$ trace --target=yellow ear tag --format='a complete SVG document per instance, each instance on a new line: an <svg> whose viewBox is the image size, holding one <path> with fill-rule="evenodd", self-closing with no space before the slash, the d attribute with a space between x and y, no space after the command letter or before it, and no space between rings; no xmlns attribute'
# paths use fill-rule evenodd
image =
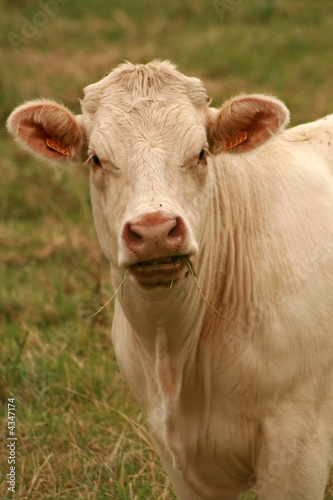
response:
<svg viewBox="0 0 333 500"><path fill-rule="evenodd" d="M233 148L246 141L248 137L248 135L247 131L246 131L237 132L237 133L227 141L225 145L225 149L226 151Z"/></svg>
<svg viewBox="0 0 333 500"><path fill-rule="evenodd" d="M70 156L70 152L68 147L61 144L61 143L58 139L54 138L46 138L46 143L49 148L54 150L61 154L66 156Z"/></svg>

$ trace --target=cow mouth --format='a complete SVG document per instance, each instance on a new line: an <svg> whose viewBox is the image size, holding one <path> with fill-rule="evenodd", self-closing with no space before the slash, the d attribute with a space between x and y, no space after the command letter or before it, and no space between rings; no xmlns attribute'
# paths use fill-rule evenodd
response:
<svg viewBox="0 0 333 500"><path fill-rule="evenodd" d="M164 257L145 261L141 261L134 264L129 267L130 272L135 278L140 285L151 288L160 286L163 287L167 287L171 288L182 276L182 272L185 266L185 256L176 256Z"/></svg>

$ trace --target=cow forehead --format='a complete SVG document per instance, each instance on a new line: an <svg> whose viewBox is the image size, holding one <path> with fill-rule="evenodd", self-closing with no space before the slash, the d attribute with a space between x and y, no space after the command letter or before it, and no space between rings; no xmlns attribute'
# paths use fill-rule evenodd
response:
<svg viewBox="0 0 333 500"><path fill-rule="evenodd" d="M190 154L191 148L200 148L205 139L205 124L209 101L204 84L196 78L187 77L178 72L173 65L167 62L155 62L145 65L133 65L127 62L117 68L99 82L85 88L82 108L87 135L90 139L91 149L95 147L125 152L147 148L157 148L174 152L183 156Z"/></svg>
<svg viewBox="0 0 333 500"><path fill-rule="evenodd" d="M97 151L104 150L107 156L112 155L122 156L130 153L138 155L142 154L153 149L161 155L176 155L183 158L199 152L206 140L205 125L206 117L204 113L195 109L188 103L170 103L160 99L155 101L139 99L128 108L107 104L101 105L94 119L94 125L90 141L91 150Z"/></svg>

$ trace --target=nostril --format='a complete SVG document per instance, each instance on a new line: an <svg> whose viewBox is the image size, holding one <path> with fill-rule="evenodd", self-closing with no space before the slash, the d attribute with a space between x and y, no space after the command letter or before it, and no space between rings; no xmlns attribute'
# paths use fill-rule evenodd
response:
<svg viewBox="0 0 333 500"><path fill-rule="evenodd" d="M168 234L168 238L172 239L177 238L181 238L184 236L185 232L185 227L184 223L181 218L177 217L174 222L174 226L171 229Z"/></svg>
<svg viewBox="0 0 333 500"><path fill-rule="evenodd" d="M179 236L179 230L178 226L175 226L174 228L170 230L168 234L168 238L175 238Z"/></svg>
<svg viewBox="0 0 333 500"><path fill-rule="evenodd" d="M138 245L139 244L143 244L143 237L134 229L132 224L129 223L125 225L123 232L123 238L128 246Z"/></svg>
<svg viewBox="0 0 333 500"><path fill-rule="evenodd" d="M177 231L178 227L177 219L173 219L175 220L170 221L170 228L168 228L169 230L167 234L167 237L172 237L176 236Z"/></svg>
<svg viewBox="0 0 333 500"><path fill-rule="evenodd" d="M138 241L143 240L142 236L132 229L130 225L129 229L129 233L130 237L131 238L136 241Z"/></svg>

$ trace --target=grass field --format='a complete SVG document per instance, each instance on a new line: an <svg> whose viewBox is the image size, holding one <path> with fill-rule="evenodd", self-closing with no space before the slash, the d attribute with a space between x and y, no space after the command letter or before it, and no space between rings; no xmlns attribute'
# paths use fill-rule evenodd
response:
<svg viewBox="0 0 333 500"><path fill-rule="evenodd" d="M95 235L90 206L87 172L75 166L55 169L40 164L18 148L5 132L4 123L10 111L24 100L41 96L60 100L78 113L82 87L97 80L125 58L134 62L146 62L154 58L167 58L177 63L183 72L202 77L215 106L239 91L273 93L286 102L292 113L293 124L314 119L333 111L333 46L332 42L333 8L327 0L267 0L177 1L63 0L17 1L2 0L0 21L1 39L0 116L1 120L0 245L0 398L1 405L0 452L0 498L31 499L143 500L171 499L175 496L147 435L144 417L119 374L110 339L112 304L91 317L112 295L108 264L101 254ZM9 396L15 398L16 448L16 493L8 492L7 404ZM325 499L333 500L333 484L331 480ZM255 493L247 493L242 500L256 499Z"/></svg>

